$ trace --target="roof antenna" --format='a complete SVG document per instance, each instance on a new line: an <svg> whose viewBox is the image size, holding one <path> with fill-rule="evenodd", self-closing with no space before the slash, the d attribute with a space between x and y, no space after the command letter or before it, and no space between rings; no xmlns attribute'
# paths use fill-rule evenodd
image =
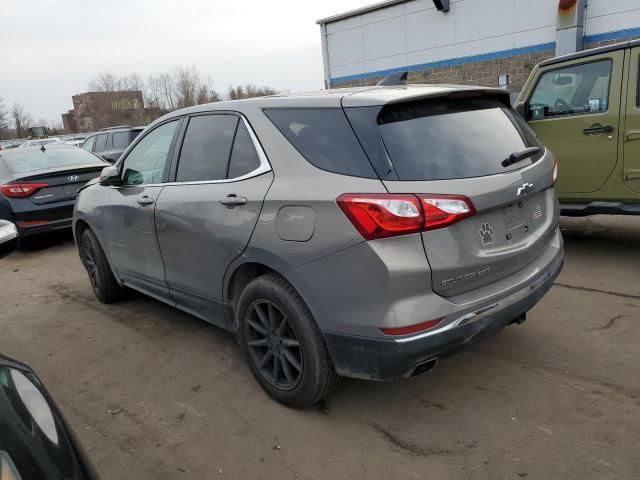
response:
<svg viewBox="0 0 640 480"><path fill-rule="evenodd" d="M403 71L401 72L396 72L386 76L375 85L380 86L390 86L405 85L409 82L407 81L408 75L408 71Z"/></svg>
<svg viewBox="0 0 640 480"><path fill-rule="evenodd" d="M43 152L47 151L46 150L45 146L43 145L42 145L40 150Z"/></svg>

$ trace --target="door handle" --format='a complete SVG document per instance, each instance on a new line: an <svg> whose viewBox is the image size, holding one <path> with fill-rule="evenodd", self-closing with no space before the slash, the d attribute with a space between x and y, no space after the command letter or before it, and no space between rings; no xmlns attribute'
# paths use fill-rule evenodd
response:
<svg viewBox="0 0 640 480"><path fill-rule="evenodd" d="M625 139L625 141L629 141L640 140L640 130L631 129L626 132Z"/></svg>
<svg viewBox="0 0 640 480"><path fill-rule="evenodd" d="M597 124L583 130L583 133L587 135L603 133L613 133L614 129L612 126L608 125L603 126L601 125L597 125Z"/></svg>
<svg viewBox="0 0 640 480"><path fill-rule="evenodd" d="M137 199L137 203L142 206L147 206L153 204L155 200L154 199L147 196L142 196Z"/></svg>
<svg viewBox="0 0 640 480"><path fill-rule="evenodd" d="M241 205L245 205L247 202L247 198L245 197L239 197L235 194L231 194L226 197L220 200L220 203L230 208Z"/></svg>

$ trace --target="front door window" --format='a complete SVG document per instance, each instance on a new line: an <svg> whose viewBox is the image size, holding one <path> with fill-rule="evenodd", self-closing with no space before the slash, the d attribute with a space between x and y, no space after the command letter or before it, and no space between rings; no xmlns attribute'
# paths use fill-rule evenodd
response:
<svg viewBox="0 0 640 480"><path fill-rule="evenodd" d="M178 123L178 119L164 124L156 128L145 136L129 153L124 161L122 178L124 184L131 185L144 185L162 182L165 168L171 146L176 130Z"/></svg>

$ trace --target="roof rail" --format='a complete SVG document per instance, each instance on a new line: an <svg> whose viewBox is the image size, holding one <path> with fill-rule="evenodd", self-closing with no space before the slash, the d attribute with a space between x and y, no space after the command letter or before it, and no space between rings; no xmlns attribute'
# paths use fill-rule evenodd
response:
<svg viewBox="0 0 640 480"><path fill-rule="evenodd" d="M403 85L407 85L408 71L403 71L401 72L396 72L386 76L375 85L379 86L386 86Z"/></svg>
<svg viewBox="0 0 640 480"><path fill-rule="evenodd" d="M131 125L117 125L119 126L106 127L99 130L100 131L104 131L118 129L131 128L135 128Z"/></svg>

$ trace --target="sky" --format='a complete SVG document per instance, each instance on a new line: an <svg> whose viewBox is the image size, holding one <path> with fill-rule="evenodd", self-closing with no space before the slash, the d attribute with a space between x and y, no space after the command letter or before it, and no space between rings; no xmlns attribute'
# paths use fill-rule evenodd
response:
<svg viewBox="0 0 640 480"><path fill-rule="evenodd" d="M173 71L178 65L194 66L204 75L210 77L214 89L223 94L229 85L245 84L268 85L279 90L302 91L323 88L323 66L318 19L371 4L377 0L99 0L0 0L0 95L7 109L16 101L20 102L35 120L42 118L53 124L60 123L61 114L72 108L71 95L88 91L91 80L102 71L121 75L137 73L144 79L150 74Z"/></svg>

